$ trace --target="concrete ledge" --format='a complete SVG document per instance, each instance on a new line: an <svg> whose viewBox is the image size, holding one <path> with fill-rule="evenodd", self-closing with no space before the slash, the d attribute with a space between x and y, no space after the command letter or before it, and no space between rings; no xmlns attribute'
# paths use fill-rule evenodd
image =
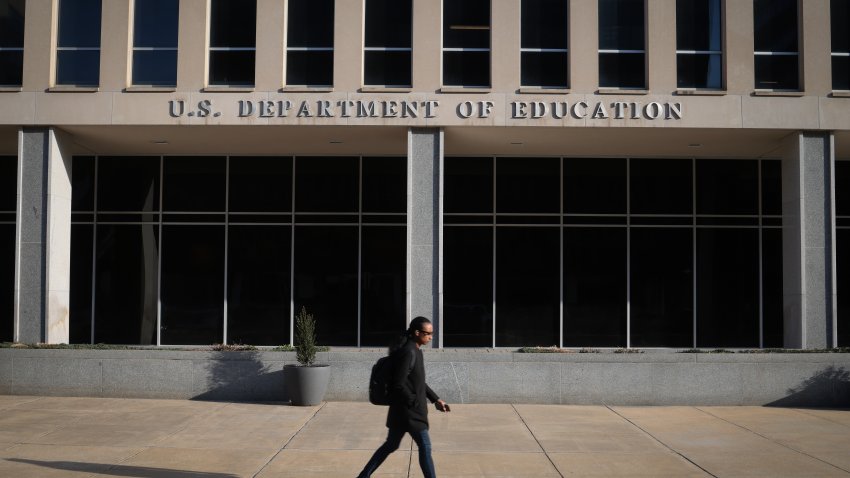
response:
<svg viewBox="0 0 850 478"><path fill-rule="evenodd" d="M651 350L646 353L519 353L507 350L479 349L445 349L425 351L429 384L442 398L455 403L536 403L634 405L758 405L850 407L850 354L814 353L693 354ZM283 383L283 366L295 362L295 352L252 351L224 352L156 349L130 350L0 349L0 394L33 395L275 401L289 399ZM335 401L366 401L368 379L373 362L386 353L381 349L341 349L318 353L318 361L331 364L331 382L325 399Z"/></svg>

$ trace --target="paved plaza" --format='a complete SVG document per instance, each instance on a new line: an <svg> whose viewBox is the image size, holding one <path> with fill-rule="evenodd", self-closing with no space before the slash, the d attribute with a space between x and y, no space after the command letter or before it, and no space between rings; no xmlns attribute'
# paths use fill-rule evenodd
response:
<svg viewBox="0 0 850 478"><path fill-rule="evenodd" d="M439 477L557 477L561 476L732 477L850 477L850 410L768 408L764 407L625 407L546 405L454 405L451 414L431 413L432 440ZM294 407L278 403L245 403L172 400L0 396L0 477L170 477L174 478L293 477L354 477L385 436L384 408L364 403L330 402L314 407ZM420 477L415 448L408 436L375 476L388 477Z"/></svg>

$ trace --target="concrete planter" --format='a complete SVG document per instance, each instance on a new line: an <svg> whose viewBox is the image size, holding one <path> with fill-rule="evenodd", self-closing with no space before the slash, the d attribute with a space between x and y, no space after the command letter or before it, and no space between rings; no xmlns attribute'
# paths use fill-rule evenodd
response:
<svg viewBox="0 0 850 478"><path fill-rule="evenodd" d="M299 365L286 365L284 368L284 374L285 386L292 405L305 406L311 406L321 403L326 392L330 376L330 366L326 364L320 365L303 366Z"/></svg>

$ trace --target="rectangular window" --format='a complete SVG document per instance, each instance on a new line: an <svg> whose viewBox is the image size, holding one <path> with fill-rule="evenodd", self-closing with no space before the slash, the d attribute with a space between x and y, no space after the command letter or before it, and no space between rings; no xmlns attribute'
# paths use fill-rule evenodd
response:
<svg viewBox="0 0 850 478"><path fill-rule="evenodd" d="M329 87L333 85L334 21L334 0L289 0L288 5L287 38L286 85L293 86Z"/></svg>
<svg viewBox="0 0 850 478"><path fill-rule="evenodd" d="M211 0L210 23L209 86L254 86L256 47L256 0Z"/></svg>
<svg viewBox="0 0 850 478"><path fill-rule="evenodd" d="M489 0L445 0L443 7L443 86L480 87L490 87L490 30L491 24Z"/></svg>
<svg viewBox="0 0 850 478"><path fill-rule="evenodd" d="M722 12L720 0L677 0L676 9L677 55L677 87L682 88L722 89Z"/></svg>
<svg viewBox="0 0 850 478"><path fill-rule="evenodd" d="M832 69L832 85L833 90L844 91L850 91L850 3L846 0L831 0L831 8L830 13L831 17Z"/></svg>
<svg viewBox="0 0 850 478"><path fill-rule="evenodd" d="M24 33L25 0L0 0L0 86L20 86L22 83L23 61Z"/></svg>
<svg viewBox="0 0 850 478"><path fill-rule="evenodd" d="M799 90L798 14L797 0L754 0L754 28L755 50L754 54L755 88L769 90Z"/></svg>
<svg viewBox="0 0 850 478"><path fill-rule="evenodd" d="M58 7L58 36L56 66L56 85L95 87L99 85L100 52L101 22L101 0L59 0Z"/></svg>
<svg viewBox="0 0 850 478"><path fill-rule="evenodd" d="M179 5L179 0L134 0L134 30L132 84L148 86L176 86L177 68L177 48Z"/></svg>
<svg viewBox="0 0 850 478"><path fill-rule="evenodd" d="M600 88L646 89L645 58L645 37L644 0L599 0L599 74Z"/></svg>
<svg viewBox="0 0 850 478"><path fill-rule="evenodd" d="M367 0L365 18L364 79L364 85L392 87L405 87L412 86L411 76L412 40L412 0Z"/></svg>
<svg viewBox="0 0 850 478"><path fill-rule="evenodd" d="M522 0L521 11L521 86L549 88L567 88L568 81L568 0Z"/></svg>
<svg viewBox="0 0 850 478"><path fill-rule="evenodd" d="M0 342L11 342L14 338L14 306L15 272L16 211L17 201L17 165L18 161L16 156L0 156Z"/></svg>

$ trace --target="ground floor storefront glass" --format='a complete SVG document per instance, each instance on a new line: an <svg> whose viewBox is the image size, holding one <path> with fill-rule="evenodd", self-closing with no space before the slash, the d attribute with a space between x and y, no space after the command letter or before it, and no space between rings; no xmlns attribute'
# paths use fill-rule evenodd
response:
<svg viewBox="0 0 850 478"><path fill-rule="evenodd" d="M835 162L835 193L836 215L836 244L837 308L837 346L842 347L850 347L850 280L842 280L842 277L850 277L850 161L844 160Z"/></svg>
<svg viewBox="0 0 850 478"><path fill-rule="evenodd" d="M14 335L15 245L16 202L17 188L17 156L0 156L0 342L12 342Z"/></svg>

